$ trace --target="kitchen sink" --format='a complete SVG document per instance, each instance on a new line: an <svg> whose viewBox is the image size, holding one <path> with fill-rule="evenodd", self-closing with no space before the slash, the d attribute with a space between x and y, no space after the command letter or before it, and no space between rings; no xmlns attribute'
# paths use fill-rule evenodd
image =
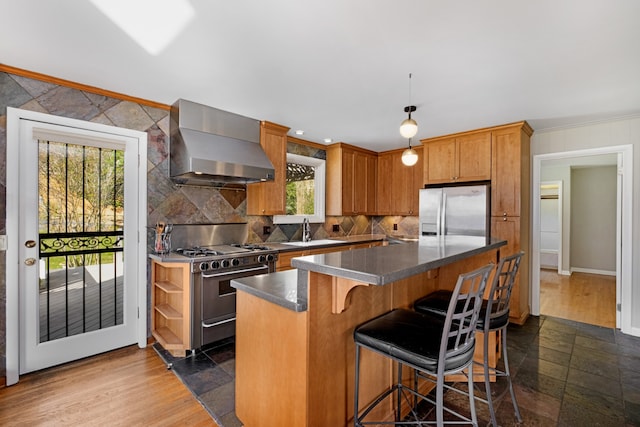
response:
<svg viewBox="0 0 640 427"><path fill-rule="evenodd" d="M344 241L329 239L320 239L316 240L313 240L305 242L300 241L282 242L282 244L295 246L302 247L316 246L323 245L335 245L344 244Z"/></svg>

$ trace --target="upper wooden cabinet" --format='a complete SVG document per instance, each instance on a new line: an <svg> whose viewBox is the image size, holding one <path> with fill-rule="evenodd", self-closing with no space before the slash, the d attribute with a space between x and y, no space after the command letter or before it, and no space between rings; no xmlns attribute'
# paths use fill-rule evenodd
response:
<svg viewBox="0 0 640 427"><path fill-rule="evenodd" d="M418 154L418 162L413 166L407 166L403 164L401 158L403 149L384 152L379 154L378 159L378 178L377 182L378 194L378 198L377 211L378 215L410 215L417 216L419 209L419 191L423 186L423 147L413 147Z"/></svg>
<svg viewBox="0 0 640 427"><path fill-rule="evenodd" d="M336 143L327 147L326 201L325 214L338 216L347 215L358 215L362 214L373 215L376 211L376 189L377 153L342 143Z"/></svg>
<svg viewBox="0 0 640 427"><path fill-rule="evenodd" d="M492 183L492 216L508 217L513 216L521 216L523 212L528 213L530 193L530 137L532 130L525 121L511 126L500 127L492 132L492 148L493 152L492 165L493 172Z"/></svg>
<svg viewBox="0 0 640 427"><path fill-rule="evenodd" d="M263 121L261 125L260 144L273 165L275 170L274 180L270 181L251 184L247 184L247 215L282 215L286 213L286 172L287 132L291 129L274 123Z"/></svg>
<svg viewBox="0 0 640 427"><path fill-rule="evenodd" d="M486 131L451 137L443 137L421 140L424 147L424 184L434 184L456 182L478 181L491 179L491 131Z"/></svg>

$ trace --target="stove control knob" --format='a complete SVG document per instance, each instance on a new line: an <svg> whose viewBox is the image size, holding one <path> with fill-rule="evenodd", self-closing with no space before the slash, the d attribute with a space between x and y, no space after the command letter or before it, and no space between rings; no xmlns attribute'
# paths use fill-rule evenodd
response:
<svg viewBox="0 0 640 427"><path fill-rule="evenodd" d="M267 260L267 256L265 255L258 255L257 260L259 261L257 262L263 263Z"/></svg>
<svg viewBox="0 0 640 427"><path fill-rule="evenodd" d="M211 267L211 269L218 269L220 266L220 262L218 261L212 261L210 265Z"/></svg>
<svg viewBox="0 0 640 427"><path fill-rule="evenodd" d="M231 265L235 267L240 265L240 260L238 259L232 259L231 261Z"/></svg>
<svg viewBox="0 0 640 427"><path fill-rule="evenodd" d="M275 255L273 254L268 254L266 255L267 261L271 262L275 260Z"/></svg>
<svg viewBox="0 0 640 427"><path fill-rule="evenodd" d="M201 262L199 265L199 269L202 271L205 271L209 268L209 264L206 262Z"/></svg>
<svg viewBox="0 0 640 427"><path fill-rule="evenodd" d="M225 259L223 260L222 260L220 264L222 268L226 268L230 266L230 264L229 260Z"/></svg>

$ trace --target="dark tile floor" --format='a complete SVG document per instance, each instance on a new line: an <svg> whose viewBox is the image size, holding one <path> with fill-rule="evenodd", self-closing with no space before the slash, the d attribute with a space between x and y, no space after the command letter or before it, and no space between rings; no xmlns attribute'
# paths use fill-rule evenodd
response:
<svg viewBox="0 0 640 427"><path fill-rule="evenodd" d="M508 332L508 355L517 397L523 419L521 425L516 422L509 396L498 405L498 421L503 427L510 426L640 426L640 338L628 336L616 330L550 317L529 317L524 326L510 325ZM221 427L234 427L243 425L235 416L234 405L235 346L232 338L185 358L174 358L156 344L155 348L166 363L171 364L174 372L202 403ZM489 416L486 404L476 403L480 425L488 425ZM461 406L468 403L456 393L448 393L446 398L454 407L458 402ZM499 383L495 388L499 390L505 383ZM430 408L422 408L426 414Z"/></svg>
<svg viewBox="0 0 640 427"><path fill-rule="evenodd" d="M220 427L241 427L242 423L235 417L235 340L231 338L213 344L191 356L183 358L175 358L162 348L158 343L154 344L154 348L163 360L201 403Z"/></svg>

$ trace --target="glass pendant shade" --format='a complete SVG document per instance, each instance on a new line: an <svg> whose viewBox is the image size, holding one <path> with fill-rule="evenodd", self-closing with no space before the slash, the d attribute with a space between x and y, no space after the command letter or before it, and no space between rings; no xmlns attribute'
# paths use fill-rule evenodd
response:
<svg viewBox="0 0 640 427"><path fill-rule="evenodd" d="M403 164L407 166L412 166L416 164L418 160L418 155L416 151L412 148L410 146L409 148L403 151L401 158Z"/></svg>
<svg viewBox="0 0 640 427"><path fill-rule="evenodd" d="M418 127L416 121L411 118L407 118L401 123L400 128L400 134L405 138L410 138L414 137L417 133Z"/></svg>

